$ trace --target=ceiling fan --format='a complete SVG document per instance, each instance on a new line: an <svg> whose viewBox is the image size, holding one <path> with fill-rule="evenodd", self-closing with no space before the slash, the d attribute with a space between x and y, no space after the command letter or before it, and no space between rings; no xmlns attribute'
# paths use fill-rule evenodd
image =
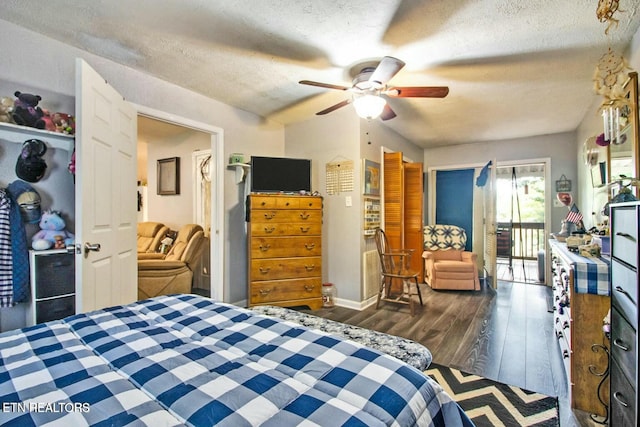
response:
<svg viewBox="0 0 640 427"><path fill-rule="evenodd" d="M353 102L356 111L360 117L370 119L379 117L383 120L388 120L397 116L383 96L396 98L423 97L443 98L448 94L449 88L445 86L409 87L400 87L388 86L388 81L392 78L404 67L405 63L397 58L386 56L375 66L365 66L353 79L353 85L349 87L306 80L299 81L300 84L352 92L352 97L316 113L316 115L324 115L343 107Z"/></svg>

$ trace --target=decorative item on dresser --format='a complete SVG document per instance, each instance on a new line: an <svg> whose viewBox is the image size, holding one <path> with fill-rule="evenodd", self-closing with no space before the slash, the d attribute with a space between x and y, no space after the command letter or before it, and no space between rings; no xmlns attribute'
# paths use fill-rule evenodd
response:
<svg viewBox="0 0 640 427"><path fill-rule="evenodd" d="M579 409L601 417L606 417L608 398L606 391L602 391L599 385L601 378L593 373L606 369L608 361L606 352L592 350L593 344L602 344L604 339L602 332L603 320L610 308L609 262L606 258L584 257L569 251L566 244L555 240L549 240L551 252L554 302L554 327L561 351L567 378L569 400L572 408ZM598 396L599 392L605 396Z"/></svg>
<svg viewBox="0 0 640 427"><path fill-rule="evenodd" d="M322 305L322 198L318 196L302 196L271 194L252 194L247 197L248 243L248 290L249 306L261 305L294 306L307 306L311 309L320 309Z"/></svg>
<svg viewBox="0 0 640 427"><path fill-rule="evenodd" d="M637 390L638 382L638 360L637 356L638 338L638 290L639 286L638 275L638 229L640 222L640 202L610 204L611 232L611 285L612 289L611 310L611 353L610 382L611 426L636 426L638 418L637 410L638 398Z"/></svg>

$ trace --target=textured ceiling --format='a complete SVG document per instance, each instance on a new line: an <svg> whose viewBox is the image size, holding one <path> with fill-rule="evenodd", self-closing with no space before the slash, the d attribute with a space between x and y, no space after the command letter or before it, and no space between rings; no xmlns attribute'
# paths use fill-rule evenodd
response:
<svg viewBox="0 0 640 427"><path fill-rule="evenodd" d="M383 123L419 145L426 147L524 137L575 130L594 99L592 78L595 65L609 45L623 51L640 24L638 13L640 0L620 0L619 24L606 35L596 16L597 0L394 0L135 0L90 1L86 0L3 0L0 4L0 18L232 105L285 124L310 119L315 113L348 97L344 92L300 85L297 81L305 79L351 86L351 67L387 55L402 59L407 64L390 82L397 86L450 86L450 94L444 99L390 99L390 104L399 117Z"/></svg>

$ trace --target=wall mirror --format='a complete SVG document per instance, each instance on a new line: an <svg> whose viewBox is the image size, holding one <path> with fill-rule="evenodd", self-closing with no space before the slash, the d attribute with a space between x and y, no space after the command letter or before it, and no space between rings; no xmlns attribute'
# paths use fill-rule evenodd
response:
<svg viewBox="0 0 640 427"><path fill-rule="evenodd" d="M631 178L638 178L640 166L638 162L639 139L638 84L638 74L635 72L631 72L627 81L624 86L627 98L630 100L629 104L621 109L620 116L620 128L619 137L615 138L612 135L612 141L607 150L607 183L613 183L617 181L621 175ZM618 186L613 186L611 191L615 192L619 191ZM633 191L636 197L639 196L635 187ZM622 184L629 184L628 180Z"/></svg>

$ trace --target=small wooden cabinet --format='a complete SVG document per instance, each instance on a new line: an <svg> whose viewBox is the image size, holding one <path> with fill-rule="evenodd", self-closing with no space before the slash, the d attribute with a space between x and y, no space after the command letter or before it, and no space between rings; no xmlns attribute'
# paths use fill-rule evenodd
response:
<svg viewBox="0 0 640 427"><path fill-rule="evenodd" d="M608 272L609 264L603 259L594 259L582 257L569 251L564 243L550 240L553 296L554 302L554 326L564 364L568 387L568 393L571 407L602 416L606 413L605 407L598 398L598 386L602 377L595 376L592 371L603 371L608 364L607 355L604 351L593 351L592 344L603 344L604 337L602 326L610 305Z"/></svg>
<svg viewBox="0 0 640 427"><path fill-rule="evenodd" d="M248 291L249 305L307 306L312 309L322 308L322 198L318 196L301 196L272 194L252 194L247 197L248 243Z"/></svg>
<svg viewBox="0 0 640 427"><path fill-rule="evenodd" d="M613 204L610 211L612 260L611 281L612 294L611 307L611 381L610 386L611 426L636 426L638 418L637 410L638 398L637 390L638 382L638 333L638 293L639 289L638 270L638 229L640 222L640 205L636 203Z"/></svg>

